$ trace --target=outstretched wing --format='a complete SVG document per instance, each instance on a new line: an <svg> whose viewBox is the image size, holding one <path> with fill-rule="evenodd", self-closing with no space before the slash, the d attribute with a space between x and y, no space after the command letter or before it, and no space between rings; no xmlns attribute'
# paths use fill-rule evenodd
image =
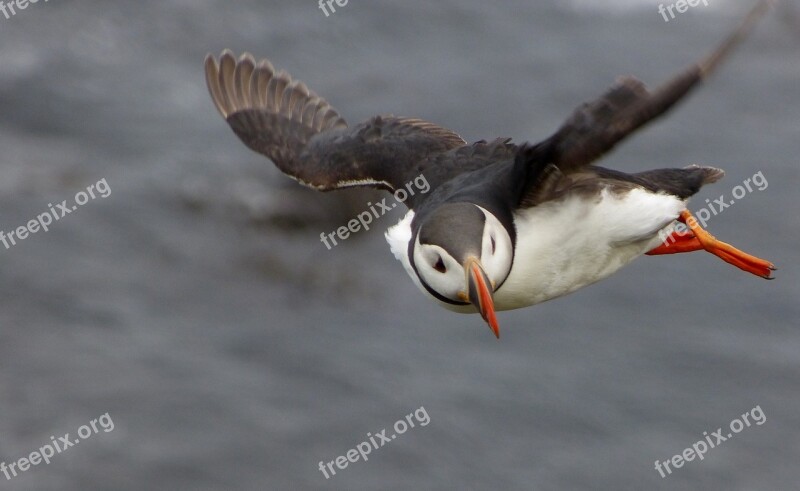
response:
<svg viewBox="0 0 800 491"><path fill-rule="evenodd" d="M358 186L368 186L394 191L416 177L415 164L431 156L465 145L465 141L454 132L423 120L378 116L351 128L330 104L284 71L276 72L268 59L256 63L251 55L245 53L237 60L231 52L225 50L218 61L212 54L206 57L205 70L208 87L216 107L237 135L249 148L270 158L282 172L304 184L322 191Z"/></svg>
<svg viewBox="0 0 800 491"><path fill-rule="evenodd" d="M579 107L554 135L535 147L528 147L519 154L518 164L527 166L527 187L522 200L523 204L532 205L542 201L549 193L546 186L555 184L559 181L558 174L568 175L594 162L631 134L651 121L663 115L680 101L702 81L706 79L747 35L769 7L770 0L761 0L750 12L738 28L710 55L687 69L654 91L648 91L643 83L633 77L623 77L599 99Z"/></svg>

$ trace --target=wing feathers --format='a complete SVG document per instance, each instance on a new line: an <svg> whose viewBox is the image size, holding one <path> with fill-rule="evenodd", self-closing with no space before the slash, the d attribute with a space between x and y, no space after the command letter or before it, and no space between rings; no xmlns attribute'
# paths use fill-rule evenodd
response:
<svg viewBox="0 0 800 491"><path fill-rule="evenodd" d="M219 113L225 117L226 113L225 104L222 99L220 86L218 76L220 70L216 59L211 56L207 56L205 60L205 70L207 86L213 102Z"/></svg>
<svg viewBox="0 0 800 491"><path fill-rule="evenodd" d="M452 131L422 120L387 117L376 117L351 129L335 109L298 80L293 80L286 71L277 71L268 60L257 61L247 52L237 59L231 51L224 50L218 60L211 55L206 56L205 67L207 85L216 108L243 142L250 148L269 157L281 171L305 184L321 190L328 190L357 185L373 186L391 190L406 183L416 164L429 157L465 145L464 140Z"/></svg>
<svg viewBox="0 0 800 491"><path fill-rule="evenodd" d="M245 52L240 58L235 68L234 75L234 82L235 96L234 98L237 103L237 110L251 106L250 92L251 76L255 69L255 62L252 56ZM238 107L239 103L242 107Z"/></svg>

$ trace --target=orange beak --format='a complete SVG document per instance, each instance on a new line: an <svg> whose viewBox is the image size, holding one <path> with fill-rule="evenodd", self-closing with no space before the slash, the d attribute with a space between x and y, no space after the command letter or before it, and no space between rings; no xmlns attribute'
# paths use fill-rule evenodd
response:
<svg viewBox="0 0 800 491"><path fill-rule="evenodd" d="M476 308L492 330L499 340L499 328L496 317L492 297L493 289L490 281L483 269L478 259L470 258L465 265L465 269L467 273L468 291L468 296L469 300Z"/></svg>

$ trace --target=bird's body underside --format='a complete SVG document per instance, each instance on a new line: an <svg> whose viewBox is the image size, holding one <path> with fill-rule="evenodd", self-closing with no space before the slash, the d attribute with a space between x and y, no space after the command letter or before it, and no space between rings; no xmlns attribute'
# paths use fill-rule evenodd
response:
<svg viewBox="0 0 800 491"><path fill-rule="evenodd" d="M499 311L516 309L533 305L565 295L609 276L638 257L657 246L674 228L676 218L685 207L685 201L672 195L634 189L620 194L606 189L597 199L577 194L567 196L562 200L523 210L514 217L517 235L515 263L507 279L494 293L494 308ZM387 240L395 255L409 271L408 242L412 235L410 226L412 211L387 232ZM441 306L456 312L475 313L473 305L456 305L439 301ZM426 292L412 272L411 277L422 291Z"/></svg>
<svg viewBox="0 0 800 491"><path fill-rule="evenodd" d="M266 59L258 63L247 53L238 59L226 50L218 60L210 55L206 59L206 80L215 105L237 135L250 148L269 157L284 173L304 184L322 191L366 185L392 192L422 175L430 185L430 193L413 195L405 202L411 211L386 234L390 247L420 289L448 309L461 312L479 312L498 335L494 311L520 308L561 296L607 277L642 254L670 254L703 249L748 272L768 278L773 268L771 263L755 258L719 241L696 225L686 209L686 201L705 184L717 181L724 173L717 168L696 166L654 170L632 174L596 167L593 163L642 126L664 114L714 71L767 9L769 0L761 0L734 33L713 53L652 92L636 79L624 76L601 97L579 107L553 135L535 145L516 145L506 138L469 144L453 131L419 119L378 116L351 127L330 104L283 71L277 72ZM690 226L690 232L673 232L678 220ZM661 243L665 237L675 238L675 243Z"/></svg>

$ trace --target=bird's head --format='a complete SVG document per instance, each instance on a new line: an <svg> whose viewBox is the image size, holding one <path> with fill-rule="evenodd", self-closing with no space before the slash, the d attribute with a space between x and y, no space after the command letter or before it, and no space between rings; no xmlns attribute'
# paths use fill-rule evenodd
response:
<svg viewBox="0 0 800 491"><path fill-rule="evenodd" d="M514 246L508 231L494 215L485 209L472 203L453 203L441 206L425 218L419 229L413 244L411 253L416 272L425 289L443 302L458 305L473 305L499 338L499 330L494 309L493 294L509 275L514 253Z"/></svg>

